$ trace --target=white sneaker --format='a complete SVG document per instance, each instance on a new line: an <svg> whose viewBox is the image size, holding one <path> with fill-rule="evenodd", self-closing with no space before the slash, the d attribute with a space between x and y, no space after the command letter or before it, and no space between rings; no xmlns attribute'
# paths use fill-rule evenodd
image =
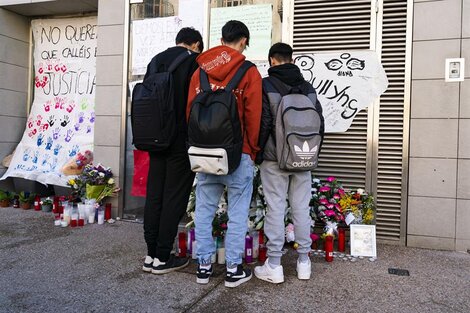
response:
<svg viewBox="0 0 470 313"><path fill-rule="evenodd" d="M143 268L142 266L143 271L147 272L151 272L153 267L154 258L151 257L147 255L144 261L144 263Z"/></svg>
<svg viewBox="0 0 470 313"><path fill-rule="evenodd" d="M273 268L269 265L268 264L268 260L266 260L264 264L264 265L255 267L254 272L256 277L262 280L276 284L283 283L284 281L283 269L282 265L277 266Z"/></svg>
<svg viewBox="0 0 470 313"><path fill-rule="evenodd" d="M309 258L308 262L299 262L301 261L297 260L297 266L296 268L297 274L298 279L302 280L306 280L310 279L311 273L311 262Z"/></svg>

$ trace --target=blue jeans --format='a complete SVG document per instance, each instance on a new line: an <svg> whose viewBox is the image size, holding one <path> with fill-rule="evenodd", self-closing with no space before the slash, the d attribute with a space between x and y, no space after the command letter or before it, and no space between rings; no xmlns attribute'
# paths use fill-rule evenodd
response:
<svg viewBox="0 0 470 313"><path fill-rule="evenodd" d="M211 260L211 255L215 253L215 247L212 235L212 222L218 207L219 201L226 185L228 193L228 214L229 220L225 240L226 261L228 266L231 267L242 263L242 254L244 250L248 219L249 208L252 196L253 186L254 165L249 155L242 154L240 165L232 174L219 176L201 173L197 173L196 200L195 223L195 232L197 244L197 256L200 264L210 264Z"/></svg>

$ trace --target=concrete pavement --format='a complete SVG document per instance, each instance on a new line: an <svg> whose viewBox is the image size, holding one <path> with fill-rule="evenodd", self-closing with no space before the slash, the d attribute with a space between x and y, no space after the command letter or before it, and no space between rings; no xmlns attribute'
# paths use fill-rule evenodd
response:
<svg viewBox="0 0 470 313"><path fill-rule="evenodd" d="M322 257L313 256L313 278L308 281L299 281L295 275L296 253L290 249L283 259L285 282L280 285L273 285L254 278L236 289L224 288L224 267L216 267L215 274L208 285L198 285L195 281L196 265L193 263L182 271L160 276L145 273L140 269L146 252L141 224L119 221L115 224L97 225L88 225L82 228L62 228L53 226L53 214L9 208L0 211L0 312L242 312L455 312L470 312L470 254L454 252L418 249L387 245L378 245L378 261L370 262L366 259L353 263L336 259L331 263L326 263ZM387 270L392 267L409 270L410 276L390 275Z"/></svg>

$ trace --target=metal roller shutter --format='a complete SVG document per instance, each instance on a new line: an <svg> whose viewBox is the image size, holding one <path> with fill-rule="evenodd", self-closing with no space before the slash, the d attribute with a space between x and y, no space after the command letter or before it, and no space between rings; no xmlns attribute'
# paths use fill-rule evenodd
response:
<svg viewBox="0 0 470 313"><path fill-rule="evenodd" d="M383 47L383 64L390 82L389 89L381 98L380 105L375 108L375 112L362 111L356 117L350 129L345 133L330 133L326 135L316 176L322 178L332 175L340 179L347 188L365 188L373 192L377 201L377 238L387 241L404 243L404 230L402 216L404 208L403 186L407 185L403 178L403 161L404 105L407 1L377 1L379 9L383 4L383 12L376 14L375 1L365 0L334 1L320 0L294 0L293 45L295 53L307 53L338 50L361 50ZM376 44L376 38L382 38L382 42ZM377 22L378 17L383 18L382 23Z"/></svg>

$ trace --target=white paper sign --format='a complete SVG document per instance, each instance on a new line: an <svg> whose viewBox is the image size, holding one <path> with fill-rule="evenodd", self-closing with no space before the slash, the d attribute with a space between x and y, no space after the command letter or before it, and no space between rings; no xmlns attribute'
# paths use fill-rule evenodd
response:
<svg viewBox="0 0 470 313"><path fill-rule="evenodd" d="M34 99L24 134L17 148L8 170L2 178L11 177L19 177L38 181L45 184L66 185L67 178L61 172L61 167L80 151L93 150L95 113L96 65L97 17L33 20L32 25L34 40L34 68L35 72Z"/></svg>
<svg viewBox="0 0 470 313"><path fill-rule="evenodd" d="M351 254L353 256L377 257L376 246L376 229L375 225L364 225L354 224L350 226Z"/></svg>
<svg viewBox="0 0 470 313"><path fill-rule="evenodd" d="M167 49L167 48L175 46L175 39L178 32L181 28L182 22L179 17L171 16L173 17L157 18L133 21L132 24L132 71L133 75L144 75L148 64L155 55Z"/></svg>
<svg viewBox="0 0 470 313"><path fill-rule="evenodd" d="M220 45L221 33L222 28L229 20L238 20L242 22L248 27L250 34L250 39L249 46L243 53L249 60L267 60L268 52L271 46L272 18L272 4L261 4L259 5L247 5L231 7L215 8L211 8L210 29L210 48Z"/></svg>
<svg viewBox="0 0 470 313"><path fill-rule="evenodd" d="M323 113L325 120L325 132L345 132L350 126L354 118L359 111L369 106L387 89L388 81L384 70L375 52L371 51L353 51L349 52L324 53L297 55L294 60L295 64L300 68L304 78L314 86L323 108Z"/></svg>
<svg viewBox="0 0 470 313"><path fill-rule="evenodd" d="M182 22L182 27L192 27L199 31L204 39L205 28L204 25L204 0L179 0L178 8L179 12L178 15Z"/></svg>

